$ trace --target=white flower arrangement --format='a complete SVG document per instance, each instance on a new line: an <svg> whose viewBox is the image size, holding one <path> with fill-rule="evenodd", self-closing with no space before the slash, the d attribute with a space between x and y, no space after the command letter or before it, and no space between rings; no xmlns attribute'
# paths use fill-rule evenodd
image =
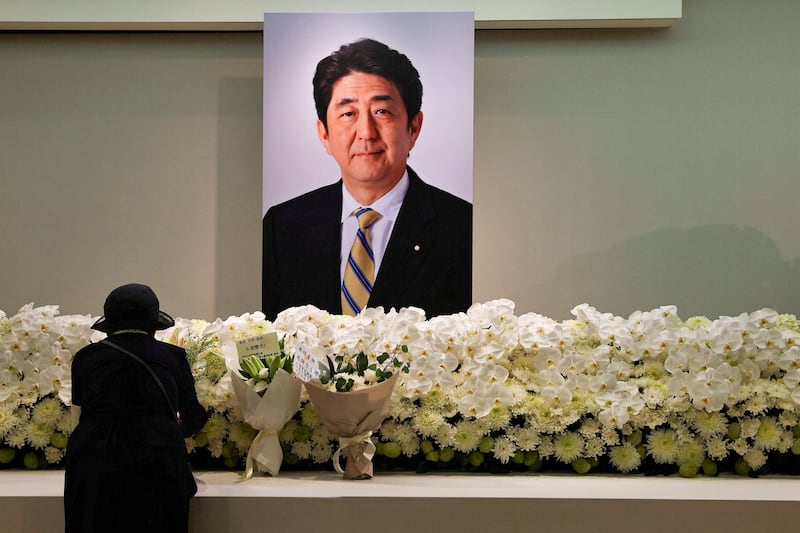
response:
<svg viewBox="0 0 800 533"><path fill-rule="evenodd" d="M573 319L557 321L533 312L517 316L509 299L475 304L465 313L427 318L421 309L369 309L355 317L333 315L310 306L287 309L271 324L260 312L211 321L178 319L174 328L159 333L159 338L186 347L201 403L213 414L202 431L186 443L195 454L222 460L230 468L239 467L255 433L242 419L227 369L236 359L235 340L276 330L290 355L300 345L321 357L364 354L372 362L384 353L408 368L408 373L401 372L390 401L387 419L372 437L377 449L376 466L425 470L435 468L490 471L555 470L675 473L685 476L731 471L746 474L800 472L800 337L800 321L767 308L731 317L681 319L674 305L634 313L627 318L601 312L585 303L572 309ZM10 318L0 311L0 463L18 465L22 454L30 465L59 465L68 434L67 409L70 398L69 365L72 355L99 333L91 331L92 316L59 316L57 306L34 307L31 303ZM318 465L330 461L336 448L334 438L320 422L313 405L303 396L300 408L279 434L286 464Z"/></svg>

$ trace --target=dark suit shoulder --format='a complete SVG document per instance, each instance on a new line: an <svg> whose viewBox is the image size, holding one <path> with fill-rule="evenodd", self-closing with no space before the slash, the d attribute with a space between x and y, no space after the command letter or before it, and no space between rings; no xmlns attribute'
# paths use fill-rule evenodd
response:
<svg viewBox="0 0 800 533"><path fill-rule="evenodd" d="M430 189L430 194L434 205L440 208L454 213L471 214L473 207L471 203L453 194L428 184L424 184Z"/></svg>
<svg viewBox="0 0 800 533"><path fill-rule="evenodd" d="M449 192L423 181L415 171L407 166L409 177L409 193L413 194L422 192L422 191L441 201L464 207L471 207L471 203Z"/></svg>
<svg viewBox="0 0 800 533"><path fill-rule="evenodd" d="M409 210L415 220L422 222L432 215L437 219L437 223L447 220L458 225L471 222L473 208L471 203L453 194L423 181L410 167L408 170L410 179L409 189L404 204L404 208Z"/></svg>
<svg viewBox="0 0 800 533"><path fill-rule="evenodd" d="M302 214L319 208L320 206L335 205L340 209L341 199L341 182L337 182L305 193L270 207L265 216L274 217L278 217L291 216L296 213ZM338 203L335 202L338 197L339 199Z"/></svg>

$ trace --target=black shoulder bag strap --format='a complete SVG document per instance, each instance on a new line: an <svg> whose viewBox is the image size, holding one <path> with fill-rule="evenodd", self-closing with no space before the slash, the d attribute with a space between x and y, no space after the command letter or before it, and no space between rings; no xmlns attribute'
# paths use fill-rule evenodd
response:
<svg viewBox="0 0 800 533"><path fill-rule="evenodd" d="M129 356L141 364L149 373L153 378L162 392L171 413L180 426L180 414L174 407L163 384L151 367L147 363L134 353L106 339L101 342Z"/></svg>

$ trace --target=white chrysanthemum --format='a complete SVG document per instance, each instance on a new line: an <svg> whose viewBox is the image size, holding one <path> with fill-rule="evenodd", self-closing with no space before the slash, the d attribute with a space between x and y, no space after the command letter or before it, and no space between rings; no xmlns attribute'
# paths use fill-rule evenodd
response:
<svg viewBox="0 0 800 533"><path fill-rule="evenodd" d="M325 425L319 425L312 430L310 441L316 445L329 445L331 441L335 440L335 438L327 428Z"/></svg>
<svg viewBox="0 0 800 533"><path fill-rule="evenodd" d="M601 437L605 445L610 446L616 445L620 442L620 438L619 433L615 427L611 426L602 426L601 433Z"/></svg>
<svg viewBox="0 0 800 533"><path fill-rule="evenodd" d="M744 403L744 407L745 411L749 414L755 415L759 415L765 413L769 409L770 405L767 399L764 395L758 394L747 399Z"/></svg>
<svg viewBox="0 0 800 533"><path fill-rule="evenodd" d="M758 418L747 418L740 421L741 432L741 436L745 438L751 438L756 435L761 424L761 420Z"/></svg>
<svg viewBox="0 0 800 533"><path fill-rule="evenodd" d="M20 404L27 406L32 406L36 404L39 400L38 389L28 386L28 388L22 385L21 385L19 389L19 394L18 399Z"/></svg>
<svg viewBox="0 0 800 533"><path fill-rule="evenodd" d="M786 452L790 450L794 444L794 436L792 431L783 431L781 437L781 439L777 446L776 450L782 453Z"/></svg>
<svg viewBox="0 0 800 533"><path fill-rule="evenodd" d="M719 436L713 437L707 440L705 444L707 456L714 460L721 460L726 458L729 454L729 449L727 440L724 437Z"/></svg>
<svg viewBox="0 0 800 533"><path fill-rule="evenodd" d="M669 392L666 383L666 378L664 383L659 383L651 382L644 389L642 393L642 397L645 403L645 405L652 409L662 405Z"/></svg>
<svg viewBox="0 0 800 533"><path fill-rule="evenodd" d="M794 411L797 405L794 398L792 396L793 391L785 398L776 399L775 406L779 411Z"/></svg>
<svg viewBox="0 0 800 533"><path fill-rule="evenodd" d="M410 425L404 424L399 424L394 437L396 441L400 444L402 453L410 458L419 452L420 440L418 435Z"/></svg>
<svg viewBox="0 0 800 533"><path fill-rule="evenodd" d="M43 423L30 421L25 427L27 441L33 447L37 449L41 449L49 444L53 433L54 425Z"/></svg>
<svg viewBox="0 0 800 533"><path fill-rule="evenodd" d="M23 426L18 426L20 427L16 427L6 434L5 440L8 445L14 448L22 448L26 443L26 432Z"/></svg>
<svg viewBox="0 0 800 533"><path fill-rule="evenodd" d="M765 384L766 394L771 402L770 402L773 406L778 401L790 398L790 389L783 383L778 381L770 380Z"/></svg>
<svg viewBox="0 0 800 533"><path fill-rule="evenodd" d="M71 433L72 429L72 420L71 413L68 409L64 409L60 418L56 421L55 429L63 433L67 434Z"/></svg>
<svg viewBox="0 0 800 533"><path fill-rule="evenodd" d="M606 448L601 438L594 436L596 437L590 437L586 439L585 450L584 455L589 458L598 458L605 454Z"/></svg>
<svg viewBox="0 0 800 533"><path fill-rule="evenodd" d="M498 459L503 464L507 464L510 459L514 456L517 451L517 448L513 441L507 436L503 436L495 439L495 442L493 452L494 457Z"/></svg>
<svg viewBox="0 0 800 533"><path fill-rule="evenodd" d="M678 464L698 468L702 465L705 455L703 446L697 441L692 440L681 444L678 451Z"/></svg>
<svg viewBox="0 0 800 533"><path fill-rule="evenodd" d="M311 454L311 458L313 462L319 464L324 463L331 460L334 452L332 444L326 444L318 443L313 446Z"/></svg>
<svg viewBox="0 0 800 533"><path fill-rule="evenodd" d="M752 447L748 439L740 436L740 437L736 439L730 444L730 448L736 453L741 456L743 456L752 449Z"/></svg>
<svg viewBox="0 0 800 533"><path fill-rule="evenodd" d="M572 401L563 407L561 411L561 416L566 426L564 427L571 426L577 422L588 413L587 406L583 398L579 397L574 397Z"/></svg>
<svg viewBox="0 0 800 533"><path fill-rule="evenodd" d="M187 454L193 454L197 447L197 443L194 437L186 437L188 438L184 438L184 442Z"/></svg>
<svg viewBox="0 0 800 533"><path fill-rule="evenodd" d="M548 458L554 454L555 448L553 442L553 436L549 435L543 435L538 446L536 450L541 458Z"/></svg>
<svg viewBox="0 0 800 533"><path fill-rule="evenodd" d="M414 427L421 436L426 437L430 437L435 435L445 420L443 416L439 412L432 409L420 408L414 417L412 422Z"/></svg>
<svg viewBox="0 0 800 533"><path fill-rule="evenodd" d="M472 421L460 421L455 426L455 431L453 437L453 447L458 451L466 453L476 450L484 434L479 425Z"/></svg>
<svg viewBox="0 0 800 533"><path fill-rule="evenodd" d="M383 437L383 440L390 441L395 441L397 433L402 424L394 420L388 419L382 424L380 428L380 432Z"/></svg>
<svg viewBox="0 0 800 533"><path fill-rule="evenodd" d="M65 455L65 450L57 448L53 446L46 446L44 450L44 457L48 464L57 464L61 462Z"/></svg>
<svg viewBox="0 0 800 533"><path fill-rule="evenodd" d="M308 402L304 407L300 413L301 420L304 425L312 429L316 427L322 423L316 409L312 403Z"/></svg>
<svg viewBox="0 0 800 533"><path fill-rule="evenodd" d="M451 399L446 395L441 387L437 387L433 386L429 392L420 398L420 404L424 407L441 410L445 408L445 406L451 403Z"/></svg>
<svg viewBox="0 0 800 533"><path fill-rule="evenodd" d="M757 432L753 439L755 447L766 451L770 451L778 449L781 443L784 430L779 426L776 419L772 417L766 417L760 420L760 424Z"/></svg>
<svg viewBox="0 0 800 533"><path fill-rule="evenodd" d="M724 414L717 412L712 412L698 411L696 416L692 422L698 434L705 438L722 435L727 433L728 422Z"/></svg>
<svg viewBox="0 0 800 533"><path fill-rule="evenodd" d="M667 410L662 408L654 409L645 408L638 414L631 418L631 422L635 427L640 428L646 427L652 428L661 426L668 422L669 413Z"/></svg>
<svg viewBox="0 0 800 533"><path fill-rule="evenodd" d="M220 440L216 440L214 441L209 441L206 447L208 449L209 453L213 458L217 458L221 457L223 452L224 442Z"/></svg>
<svg viewBox="0 0 800 533"><path fill-rule="evenodd" d="M733 404L728 406L727 413L730 420L737 419L744 417L746 413L743 404ZM743 389L747 388L744 385L742 388Z"/></svg>
<svg viewBox="0 0 800 533"><path fill-rule="evenodd" d="M626 442L621 445L612 447L609 450L609 460L612 466L621 472L625 473L630 472L638 468L641 463L641 457L636 447L629 443Z"/></svg>
<svg viewBox="0 0 800 533"><path fill-rule="evenodd" d="M784 410L779 414L778 421L781 426L787 428L792 428L798 424L798 414L790 410Z"/></svg>
<svg viewBox="0 0 800 533"><path fill-rule="evenodd" d="M390 401L387 417L394 418L398 420L403 420L411 418L415 416L419 408L413 402L405 398L396 398L396 395L393 395Z"/></svg>
<svg viewBox="0 0 800 533"><path fill-rule="evenodd" d="M539 410L545 408L544 403L540 396L537 394L529 393L521 402L512 409L513 415L529 416L533 415ZM800 387L798 387L798 391L800 391Z"/></svg>
<svg viewBox="0 0 800 533"><path fill-rule="evenodd" d="M257 433L250 425L243 422L236 422L231 425L229 432L230 439L236 447L240 455L245 455L249 449L251 444Z"/></svg>
<svg viewBox="0 0 800 533"><path fill-rule="evenodd" d="M789 314L780 314L777 319L776 323L776 327L780 329L786 329L794 331L800 333L800 322L795 315Z"/></svg>
<svg viewBox="0 0 800 533"><path fill-rule="evenodd" d="M590 418L583 421L578 429L578 431L582 436L587 437L593 437L597 435L600 429L600 425L596 419Z"/></svg>
<svg viewBox="0 0 800 533"><path fill-rule="evenodd" d="M31 416L31 420L35 422L50 425L54 427L60 418L66 410L60 400L52 397L47 397L38 402L32 409Z"/></svg>
<svg viewBox="0 0 800 533"><path fill-rule="evenodd" d="M667 411L674 413L684 413L692 409L691 405L691 401L688 395L680 395L682 396L667 397L664 406ZM730 417L730 411L729 414Z"/></svg>
<svg viewBox="0 0 800 533"><path fill-rule="evenodd" d="M749 465L751 469L756 470L763 467L767 460L767 455L760 450L755 449L751 449L743 455L743 458L748 465Z"/></svg>
<svg viewBox="0 0 800 533"><path fill-rule="evenodd" d="M512 368L511 375L518 380L524 387L528 388L532 388L533 385L537 376L537 372L528 368ZM520 399L524 401L524 398Z"/></svg>
<svg viewBox="0 0 800 533"><path fill-rule="evenodd" d="M208 447L213 457L217 457L221 455L225 440L228 435L228 421L223 415L217 414L213 414L209 418L203 428L203 431L206 435L209 442Z"/></svg>
<svg viewBox="0 0 800 533"><path fill-rule="evenodd" d="M645 446L649 454L656 463L665 464L670 464L676 461L678 457L678 440L675 431L667 429L659 429L651 432L648 436Z"/></svg>
<svg viewBox="0 0 800 533"><path fill-rule="evenodd" d="M291 449L292 453L296 455L299 459L310 459L312 452L312 443L309 441L296 441L292 443Z"/></svg>
<svg viewBox="0 0 800 533"><path fill-rule="evenodd" d="M684 324L687 328L691 330L695 330L708 327L712 323L709 319L703 316L694 316L687 319Z"/></svg>
<svg viewBox="0 0 800 533"><path fill-rule="evenodd" d="M0 439L7 434L28 418L28 414L26 410L19 411L16 407L15 403L9 402L0 403Z"/></svg>
<svg viewBox="0 0 800 533"><path fill-rule="evenodd" d="M584 451L585 440L576 432L570 431L554 436L553 440L554 450L554 455L557 460L563 463L570 463L581 456Z"/></svg>
<svg viewBox="0 0 800 533"><path fill-rule="evenodd" d="M454 439L455 433L455 427L447 423L444 423L438 428L434 437L438 444L442 447L449 447L453 446Z"/></svg>
<svg viewBox="0 0 800 533"><path fill-rule="evenodd" d="M541 440L540 433L531 427L511 427L506 433L516 444L519 449L525 451L531 451L536 449Z"/></svg>
<svg viewBox="0 0 800 533"><path fill-rule="evenodd" d="M511 414L507 407L501 404L495 404L491 409L485 419L487 422L490 429L504 429L509 423L511 418Z"/></svg>
<svg viewBox="0 0 800 533"><path fill-rule="evenodd" d="M694 439L694 433L690 429L688 425L685 420L678 417L670 417L669 422L669 426L675 433L678 442L685 442Z"/></svg>

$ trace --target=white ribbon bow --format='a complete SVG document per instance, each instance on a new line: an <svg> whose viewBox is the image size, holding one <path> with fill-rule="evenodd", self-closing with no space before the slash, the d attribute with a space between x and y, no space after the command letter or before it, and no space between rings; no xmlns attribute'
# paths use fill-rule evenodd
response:
<svg viewBox="0 0 800 533"><path fill-rule="evenodd" d="M339 437L339 447L333 457L333 464L337 473L344 474L344 469L341 468L340 463L340 455L343 450L355 444L364 443L365 446L362 455L371 461L376 451L376 446L372 443L371 438L372 430L352 437Z"/></svg>

